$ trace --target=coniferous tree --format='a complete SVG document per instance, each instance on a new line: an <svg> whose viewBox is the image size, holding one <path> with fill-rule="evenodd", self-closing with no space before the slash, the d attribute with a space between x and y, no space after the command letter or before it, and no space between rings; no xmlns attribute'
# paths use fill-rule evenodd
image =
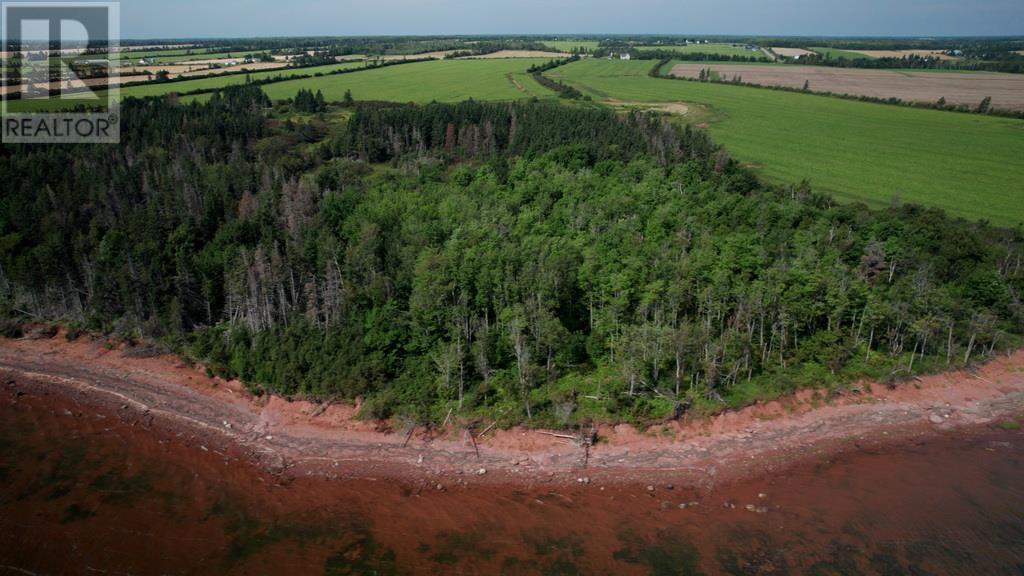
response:
<svg viewBox="0 0 1024 576"><path fill-rule="evenodd" d="M684 404L711 408L748 401L752 394L879 375L902 374L988 358L1021 338L1024 240L1019 231L966 222L920 206L898 205L876 210L837 203L805 186L764 185L699 131L655 116L543 103L463 103L398 106L360 103L334 136L307 132L318 121L267 123L268 99L256 85L238 85L215 94L204 104L177 105L165 99L125 100L121 147L12 145L0 148L0 169L8 177L0 212L0 313L10 321L59 321L133 338L158 338L259 390L320 397L364 398L367 415L414 413L426 421L441 421L449 410L557 426L574 421L577 395L592 397L588 414L611 419L649 420L671 416ZM304 89L291 104L319 108L321 96ZM300 143L319 142L315 155Z"/></svg>

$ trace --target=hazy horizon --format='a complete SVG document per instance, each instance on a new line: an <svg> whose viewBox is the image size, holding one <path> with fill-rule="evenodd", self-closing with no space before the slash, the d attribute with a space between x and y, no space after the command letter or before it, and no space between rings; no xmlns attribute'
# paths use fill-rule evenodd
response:
<svg viewBox="0 0 1024 576"><path fill-rule="evenodd" d="M238 0L230 2L207 3L188 0L172 4L150 0L122 0L121 37L133 39L179 38L203 39L220 38L312 36L454 36L491 35L639 35L851 37L896 37L1015 36L1024 34L1024 2L1012 0L982 0L970 4L946 0L866 1L858 3L805 0L785 0L769 5L751 0L729 0L714 3L647 0L625 4L596 0L556 0L552 2L529 0L517 3L458 0L382 0L376 3L311 1L287 4L270 0Z"/></svg>
<svg viewBox="0 0 1024 576"><path fill-rule="evenodd" d="M805 34L801 35L785 34L688 33L684 31L677 33L638 32L634 33L616 32L555 32L551 33L515 32L487 34L456 33L448 34L302 34L286 35L274 34L239 36L148 36L123 37L124 41L197 41L266 39L287 38L485 38L528 38L532 37L562 39L596 39L600 37L687 37L695 39L726 38L752 38L756 37L802 39L896 39L917 40L982 38L991 39L995 38L1024 39L1024 34L972 34L950 35L837 35Z"/></svg>

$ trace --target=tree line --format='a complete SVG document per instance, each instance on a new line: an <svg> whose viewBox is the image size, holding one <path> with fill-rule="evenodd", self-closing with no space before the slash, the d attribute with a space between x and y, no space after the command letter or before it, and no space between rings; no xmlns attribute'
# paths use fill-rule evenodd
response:
<svg viewBox="0 0 1024 576"><path fill-rule="evenodd" d="M589 97L585 97L583 93L576 88L560 81L549 78L543 75L543 72L580 60L580 56L576 53L571 56L563 59L553 59L546 63L531 65L527 71L534 80L546 88L557 93L560 98L571 99L585 99L589 100Z"/></svg>
<svg viewBox="0 0 1024 576"><path fill-rule="evenodd" d="M1003 54L1000 58L993 60L966 59L944 59L933 56L923 56L915 54L899 57L856 58L832 57L827 54L814 53L805 55L798 60L784 58L783 61L803 65L815 65L844 68L885 69L916 69L982 71L1010 73L1024 73L1024 55L1013 53Z"/></svg>
<svg viewBox="0 0 1024 576"><path fill-rule="evenodd" d="M327 108L325 100L321 90L317 90L315 94L310 90L300 89L296 95L292 102L296 110L307 113L320 113L326 111ZM351 93L346 91L346 95L351 99Z"/></svg>
<svg viewBox="0 0 1024 576"><path fill-rule="evenodd" d="M9 184L0 200L0 310L8 322L57 321L130 339L158 338L222 375L241 378L255 391L323 398L362 398L366 416L411 415L424 422L441 422L447 413L558 427L587 419L648 421L679 414L681 405L710 411L814 384L837 384L865 376L893 379L983 359L1019 343L1024 322L1021 232L950 218L938 210L903 204L880 210L838 204L803 185L772 186L760 182L699 130L677 127L656 116L533 103L394 106L358 104L340 134L308 144L276 114L258 86L236 86L214 95L207 104L128 100L122 108L125 131L121 146L4 146L0 166Z"/></svg>
<svg viewBox="0 0 1024 576"><path fill-rule="evenodd" d="M324 72L318 72L302 74L279 74L257 78L253 78L250 72L224 72L205 75L202 78L211 78L241 75L245 75L246 84L261 86L285 81L315 78L353 73L369 69L428 61L432 58L410 58L397 60L379 60L367 61L361 68L342 68ZM195 81L196 77L180 76L172 78L165 71L161 70L156 75L156 81L162 84L169 84ZM195 95L212 93L222 90L222 87L215 87L173 92L178 95ZM294 61L287 69L292 70L310 68L322 66L322 63L306 65L299 65ZM21 92L14 92L9 94L0 95L0 99L20 100ZM65 94L85 91L89 88L74 88L70 89L60 89L59 92ZM144 84L145 82L124 83L123 87ZM53 90L49 95L54 96L59 90ZM333 59L330 63L336 63Z"/></svg>
<svg viewBox="0 0 1024 576"><path fill-rule="evenodd" d="M635 59L646 60L663 60L667 59L685 61L742 62L748 63L765 62L770 62L768 58L762 55L761 56L692 52L681 52L663 49L644 49L631 52L631 57Z"/></svg>
<svg viewBox="0 0 1024 576"><path fill-rule="evenodd" d="M495 156L534 156L558 149L560 153L577 155L586 166L603 160L627 161L640 156L647 156L664 165L712 156L717 149L703 132L687 126L680 128L669 125L660 117L640 113L620 115L606 108L571 108L552 103L533 101L498 104L470 101L454 104L433 103L420 106L400 106L384 104L360 104L339 135L324 145L330 156L361 160L372 163L388 162L412 156L443 156L447 159L473 158Z"/></svg>

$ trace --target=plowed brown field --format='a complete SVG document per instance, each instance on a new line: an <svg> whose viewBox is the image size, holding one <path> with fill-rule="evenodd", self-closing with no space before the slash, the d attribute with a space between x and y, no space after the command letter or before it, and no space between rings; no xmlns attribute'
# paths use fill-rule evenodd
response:
<svg viewBox="0 0 1024 576"><path fill-rule="evenodd" d="M876 70L806 66L777 66L730 64L684 63L674 65L671 72L675 77L697 78L702 69L710 69L729 80L738 75L744 83L801 88L807 82L811 92L828 92L880 98L898 98L905 101L934 102L943 97L951 104L977 105L984 97L992 97L992 107L1011 110L1024 110L1024 75L993 73L972 73Z"/></svg>

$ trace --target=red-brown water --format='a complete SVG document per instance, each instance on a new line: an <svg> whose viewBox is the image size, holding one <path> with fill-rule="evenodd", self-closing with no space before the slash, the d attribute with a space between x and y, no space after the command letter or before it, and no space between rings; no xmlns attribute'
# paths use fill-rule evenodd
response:
<svg viewBox="0 0 1024 576"><path fill-rule="evenodd" d="M805 461L776 476L749 480L704 494L679 486L622 486L524 487L403 485L381 481L333 481L314 478L282 479L262 472L234 456L184 444L183 437L151 431L86 407L48 398L9 395L0 404L0 574L816 574L1024 574L1024 433L992 429Z"/></svg>

